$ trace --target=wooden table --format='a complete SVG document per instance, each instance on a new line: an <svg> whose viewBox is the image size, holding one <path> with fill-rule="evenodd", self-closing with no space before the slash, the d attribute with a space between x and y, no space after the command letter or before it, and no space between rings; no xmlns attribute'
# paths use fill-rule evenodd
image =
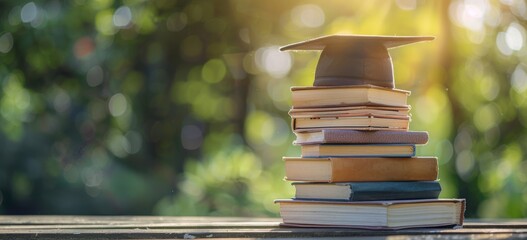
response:
<svg viewBox="0 0 527 240"><path fill-rule="evenodd" d="M52 238L69 239L138 239L205 238L304 238L308 237L329 238L349 237L354 236L381 239L391 236L397 239L416 238L458 239L477 238L493 239L506 238L527 238L527 219L486 221L482 220L467 220L463 229L449 229L439 228L417 229L394 231L374 231L350 229L326 228L292 228L279 226L280 219L274 218L233 218L211 217L167 217L145 216L0 216L0 238L7 239L48 239Z"/></svg>

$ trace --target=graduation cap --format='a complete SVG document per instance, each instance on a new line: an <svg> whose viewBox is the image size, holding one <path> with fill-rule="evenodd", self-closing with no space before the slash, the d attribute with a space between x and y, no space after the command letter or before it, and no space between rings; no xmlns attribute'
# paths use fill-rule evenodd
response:
<svg viewBox="0 0 527 240"><path fill-rule="evenodd" d="M330 35L291 44L280 48L281 51L292 50L323 50L316 69L314 86L329 86L362 85L368 84L390 88L394 88L393 65L388 49L417 42L433 40L435 37L427 36L389 36L367 35Z"/></svg>

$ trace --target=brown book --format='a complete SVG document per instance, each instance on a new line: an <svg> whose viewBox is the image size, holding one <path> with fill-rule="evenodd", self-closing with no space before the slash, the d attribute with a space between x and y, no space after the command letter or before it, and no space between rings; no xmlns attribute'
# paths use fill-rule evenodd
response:
<svg viewBox="0 0 527 240"><path fill-rule="evenodd" d="M376 157L366 158L336 157L314 158L284 157L285 165L286 180L291 181L332 182L357 182L372 181L376 182L381 181L433 181L437 179L438 173L438 167L437 158L433 157L397 158L380 158Z"/></svg>
<svg viewBox="0 0 527 240"><path fill-rule="evenodd" d="M404 117L391 117L389 118L385 116L369 115L371 116L365 116L343 117L334 116L310 118L292 118L292 124L293 130L305 130L325 128L334 128L338 129L342 128L355 129L370 129L368 128L402 131L408 130L410 119L408 116Z"/></svg>
<svg viewBox="0 0 527 240"><path fill-rule="evenodd" d="M309 144L426 144L428 141L428 133L424 131L360 131L348 129L319 129L321 130L299 131L294 131L297 138L293 143L298 145Z"/></svg>
<svg viewBox="0 0 527 240"><path fill-rule="evenodd" d="M397 229L427 227L437 227L441 226L460 227L463 225L465 208L465 199L432 199L410 200L372 201L362 201L355 202L333 201L298 200L286 199L279 199L274 201L280 205L280 214L283 220L283 225L289 226L306 227L338 227L372 229Z"/></svg>
<svg viewBox="0 0 527 240"><path fill-rule="evenodd" d="M386 88L370 85L354 85L352 86L321 86L299 87L291 87L292 97L292 102L293 108L333 107L344 106L375 105L405 107L407 106L407 98L411 92L397 89Z"/></svg>

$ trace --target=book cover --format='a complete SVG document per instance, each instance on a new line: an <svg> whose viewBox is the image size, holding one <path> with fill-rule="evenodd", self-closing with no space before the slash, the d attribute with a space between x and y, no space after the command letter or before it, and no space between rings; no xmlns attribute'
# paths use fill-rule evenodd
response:
<svg viewBox="0 0 527 240"><path fill-rule="evenodd" d="M302 131L296 131L294 132L297 138L293 143L298 145L307 144L364 144L381 143L388 144L392 143L407 144L426 144L428 141L428 133L425 131L361 131L349 129L314 129L316 130Z"/></svg>
<svg viewBox="0 0 527 240"><path fill-rule="evenodd" d="M338 201L321 201L303 200L279 199L274 202L280 205L280 214L283 220L283 225L287 226L308 227L335 227L369 229L389 229L394 230L399 229L425 227L460 227L463 225L465 208L465 199L433 199L411 200L371 201L346 202Z"/></svg>
<svg viewBox="0 0 527 240"><path fill-rule="evenodd" d="M438 181L409 181L407 182L358 182L336 183L323 183L301 182L293 182L292 184L295 188L295 199L314 200L356 201L390 200L425 199L437 199L442 189Z"/></svg>
<svg viewBox="0 0 527 240"><path fill-rule="evenodd" d="M284 157L285 165L286 180L291 181L331 182L367 182L372 181L376 182L383 181L434 181L437 179L438 169L437 158L433 157L392 158L366 157L361 158L349 157L300 158L298 157Z"/></svg>

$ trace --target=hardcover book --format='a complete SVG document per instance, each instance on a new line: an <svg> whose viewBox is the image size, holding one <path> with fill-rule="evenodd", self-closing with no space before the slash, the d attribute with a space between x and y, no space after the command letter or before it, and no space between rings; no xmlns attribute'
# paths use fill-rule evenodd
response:
<svg viewBox="0 0 527 240"><path fill-rule="evenodd" d="M438 227L443 226L459 227L463 224L465 208L465 199L435 199L413 200L373 201L351 202L296 200L287 199L274 201L280 205L280 214L283 220L283 225L288 226L315 227L338 227L372 229L399 229L425 227Z"/></svg>
<svg viewBox="0 0 527 240"><path fill-rule="evenodd" d="M301 148L302 157L330 157L334 156L347 157L411 157L415 155L415 145L399 144L355 144L351 145L347 144L323 144L321 145L318 144L314 145L302 145Z"/></svg>
<svg viewBox="0 0 527 240"><path fill-rule="evenodd" d="M343 106L374 105L402 107L407 107L407 98L411 92L397 89L385 88L372 85L355 85L353 86L320 86L298 87L291 87L292 97L292 104L293 108L334 107Z"/></svg>
<svg viewBox="0 0 527 240"><path fill-rule="evenodd" d="M393 158L365 157L363 158L339 157L312 158L284 157L286 180L293 181L328 182L364 182L373 181L377 182L382 181L436 181L438 174L438 169L437 158L433 157Z"/></svg>
<svg viewBox="0 0 527 240"><path fill-rule="evenodd" d="M403 144L426 144L428 141L428 133L424 131L360 131L349 129L315 129L308 131L296 131L294 132L297 138L294 142L294 144L324 144L328 143L335 144L369 144L373 143L388 144L394 144L398 143Z"/></svg>
<svg viewBox="0 0 527 240"><path fill-rule="evenodd" d="M409 117L392 118L388 118L384 116L370 115L372 116L339 117L338 116L326 117L302 118L292 118L292 124L293 130L304 130L325 128L326 129L334 128L335 129L340 129L344 128L351 129L355 128L358 129L370 128L392 130L404 131L408 130L410 119Z"/></svg>
<svg viewBox="0 0 527 240"><path fill-rule="evenodd" d="M293 182L292 184L296 189L295 199L306 200L324 200L347 201L361 201L384 200L397 200L420 199L437 199L441 191L441 187L438 181L409 181L407 182L358 182L336 183L323 183L301 182Z"/></svg>
<svg viewBox="0 0 527 240"><path fill-rule="evenodd" d="M371 106L354 106L350 107L344 107L322 108L313 108L291 109L288 114L293 118L306 117L336 116L363 116L376 115L390 117L408 117L410 108L410 106L402 107Z"/></svg>

